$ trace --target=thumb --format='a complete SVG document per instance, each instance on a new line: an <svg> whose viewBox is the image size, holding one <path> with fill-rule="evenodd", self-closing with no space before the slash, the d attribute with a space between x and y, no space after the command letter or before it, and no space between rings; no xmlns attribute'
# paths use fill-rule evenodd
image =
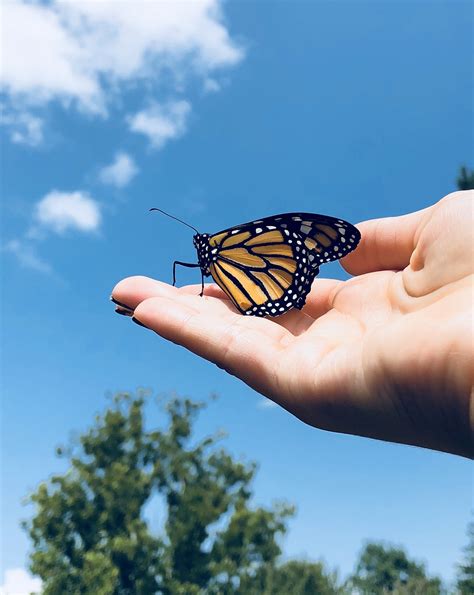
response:
<svg viewBox="0 0 474 595"><path fill-rule="evenodd" d="M432 207L424 209L407 215L370 220L357 224L361 237L360 243L355 250L340 261L345 270L352 275L358 275L381 270L402 270L408 265L416 243L416 234L422 223Z"/></svg>

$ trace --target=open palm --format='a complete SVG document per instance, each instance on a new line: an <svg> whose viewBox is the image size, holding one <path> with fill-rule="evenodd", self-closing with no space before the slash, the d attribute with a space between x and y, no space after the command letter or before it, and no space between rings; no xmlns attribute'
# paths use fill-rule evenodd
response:
<svg viewBox="0 0 474 595"><path fill-rule="evenodd" d="M316 279L302 311L294 310L278 318L245 317L239 314L222 291L215 285L206 286L204 298L199 297L200 286L189 286L178 289L146 277L134 277L123 280L115 287L112 298L120 305L118 312L133 314L134 319L166 338L213 362L310 424L325 429L429 447L469 456L472 451L469 412L472 381L472 234L472 193L458 193L447 197L429 209L401 217L367 222L359 225L362 237L359 247L342 262L346 270L357 276L347 281Z"/></svg>

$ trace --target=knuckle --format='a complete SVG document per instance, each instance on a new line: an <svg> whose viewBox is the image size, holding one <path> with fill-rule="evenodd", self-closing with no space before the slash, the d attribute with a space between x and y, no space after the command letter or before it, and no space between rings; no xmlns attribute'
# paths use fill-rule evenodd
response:
<svg viewBox="0 0 474 595"><path fill-rule="evenodd" d="M474 198L474 190L458 190L460 191L455 191L448 194L438 201L438 204L440 204L455 200L458 200L469 197Z"/></svg>

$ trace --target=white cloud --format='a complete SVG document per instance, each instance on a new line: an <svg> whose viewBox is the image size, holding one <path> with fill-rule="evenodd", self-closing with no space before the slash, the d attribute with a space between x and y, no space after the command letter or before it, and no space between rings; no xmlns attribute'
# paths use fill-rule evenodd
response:
<svg viewBox="0 0 474 595"><path fill-rule="evenodd" d="M115 156L114 161L109 165L101 169L99 173L99 178L102 182L102 183L114 186L118 188L122 188L128 184L138 172L138 168L135 163L132 157L125 153L121 152Z"/></svg>
<svg viewBox="0 0 474 595"><path fill-rule="evenodd" d="M31 2L24 0L10 0L2 4L2 34L0 88L9 104L30 112L54 101L91 113L106 115L108 106L117 92L136 82L146 82L153 95L153 88L159 88L161 93L170 78L181 86L190 78L198 77L204 80L215 70L235 65L243 58L243 51L231 38L222 20L221 0L174 0L170 2L147 0L113 1L53 0L47 3Z"/></svg>
<svg viewBox="0 0 474 595"><path fill-rule="evenodd" d="M214 79L210 78L206 78L204 81L203 86L204 92L209 93L214 93L220 91L221 87L221 85Z"/></svg>
<svg viewBox="0 0 474 595"><path fill-rule="evenodd" d="M98 230L101 222L101 213L99 203L84 192L79 191L71 192L62 192L54 190L50 192L37 202L33 214L30 228L22 237L10 240L3 247L4 251L14 255L21 266L35 270L42 273L55 275L52 267L37 254L37 247L40 241L44 241L51 231L61 235L70 229L85 233L90 233Z"/></svg>
<svg viewBox="0 0 474 595"><path fill-rule="evenodd" d="M186 101L182 100L167 103L162 105L155 103L151 104L148 108L133 115L128 118L129 127L132 131L143 134L147 136L152 146L157 149L161 148L170 140L178 138L183 135L186 129L186 122L191 110L191 105Z"/></svg>
<svg viewBox="0 0 474 595"><path fill-rule="evenodd" d="M21 266L32 269L39 272L47 274L53 274L53 270L50 264L46 262L36 253L35 246L29 242L15 239L10 241L5 245L4 250L14 255L17 259Z"/></svg>
<svg viewBox="0 0 474 595"><path fill-rule="evenodd" d="M70 29L64 20L66 6L56 2L49 5L27 3L20 0L12 0L2 4L3 37L1 62L2 66L1 81L3 90L12 97L33 105L39 105L54 98L67 99L76 99L85 108L90 110L97 109L100 103L100 87L93 69L85 63L85 48L81 48L80 23ZM73 34L75 28L77 37Z"/></svg>
<svg viewBox="0 0 474 595"><path fill-rule="evenodd" d="M41 588L41 580L37 578L33 578L28 572L21 568L15 568L5 570L5 580L4 584L0 586L0 595L30 595L30 593L40 594Z"/></svg>
<svg viewBox="0 0 474 595"><path fill-rule="evenodd" d="M260 409L269 409L273 408L278 407L278 404L271 400L265 397L261 397L257 403L257 407Z"/></svg>
<svg viewBox="0 0 474 595"><path fill-rule="evenodd" d="M83 232L92 232L98 229L101 221L101 216L99 204L87 194L79 191L71 192L66 192L52 191L42 198L36 206L35 219L42 227L49 229L57 233L61 234L70 229L74 229Z"/></svg>
<svg viewBox="0 0 474 595"><path fill-rule="evenodd" d="M1 123L10 130L10 137L11 141L17 144L22 144L33 147L40 145L43 140L43 123L42 119L27 112L4 111L1 116Z"/></svg>

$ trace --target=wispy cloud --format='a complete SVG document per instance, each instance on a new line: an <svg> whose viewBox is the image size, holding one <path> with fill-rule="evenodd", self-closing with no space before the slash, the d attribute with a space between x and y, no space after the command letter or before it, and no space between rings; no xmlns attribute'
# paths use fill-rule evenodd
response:
<svg viewBox="0 0 474 595"><path fill-rule="evenodd" d="M37 253L35 244L27 240L20 240L16 239L10 241L4 246L4 250L14 255L21 266L46 274L53 274L53 270L50 264L43 260Z"/></svg>
<svg viewBox="0 0 474 595"><path fill-rule="evenodd" d="M148 108L133 115L128 118L129 127L134 132L144 134L149 140L152 147L156 149L161 149L168 141L178 138L184 134L186 130L187 119L191 111L191 106L187 101L181 100L170 102L163 104L153 103Z"/></svg>
<svg viewBox="0 0 474 595"><path fill-rule="evenodd" d="M130 82L143 84L149 99L158 88L161 94L185 88L186 82L198 78L206 81L212 72L233 66L243 58L243 50L231 37L222 21L221 0L202 0L166 2L144 1L138 7L132 2L88 2L57 0L45 3L10 0L2 5L3 28L0 85L8 106L29 115L33 128L39 129L38 111L51 102L59 102L65 107L106 117L110 105L116 96L130 87ZM22 142L26 137L24 133L14 137L14 142ZM38 142L39 132L29 136ZM18 119L19 128L26 125Z"/></svg>
<svg viewBox="0 0 474 595"><path fill-rule="evenodd" d="M204 80L203 84L203 88L206 93L215 93L221 90L221 86L218 81L214 79L209 77Z"/></svg>
<svg viewBox="0 0 474 595"><path fill-rule="evenodd" d="M43 140L43 119L26 112L18 112L14 110L6 110L3 105L2 114L0 118L0 123L6 127L10 133L10 138L13 143L26 145L33 147L40 145Z"/></svg>
<svg viewBox="0 0 474 595"><path fill-rule="evenodd" d="M45 229L48 229L58 234L62 234L68 230L75 230L88 233L96 231L99 227L101 222L101 216L99 203L93 199L86 193L78 191L72 192L61 192L54 190L49 193L40 200L36 206L35 215L35 221Z"/></svg>
<svg viewBox="0 0 474 595"><path fill-rule="evenodd" d="M102 183L114 186L117 188L123 188L133 179L138 172L138 168L135 163L134 159L129 155L123 152L119 152L115 157L114 161L109 165L101 169L99 173L99 178Z"/></svg>
<svg viewBox="0 0 474 595"><path fill-rule="evenodd" d="M2 5L3 36L0 51L0 89L3 113L0 123L5 126L13 143L35 147L45 141L45 121L54 130L50 105L57 105L88 117L107 118L113 106L117 123L131 132L145 136L153 149L159 149L186 133L192 108L187 93L200 87L209 93L218 91L222 71L238 64L244 58L244 50L230 35L223 18L223 0L203 0L164 2L145 0L138 5L132 2L82 2L78 0L50 0L44 3L33 0L10 0ZM39 200L34 209L27 231L3 245L3 250L15 256L22 265L46 273L53 269L38 254L38 247L51 233L64 235L69 231L89 234L101 228L102 212L100 203L82 190L66 192L54 190ZM131 155L121 152L97 173L101 182L119 188L127 186L139 170ZM137 106L136 96L142 98Z"/></svg>
<svg viewBox="0 0 474 595"><path fill-rule="evenodd" d="M22 595L39 594L41 590L41 580L38 578L34 578L22 568L15 568L5 570L5 580L4 584L0 586L0 595Z"/></svg>
<svg viewBox="0 0 474 595"><path fill-rule="evenodd" d="M101 223L101 211L99 203L83 191L63 192L55 190L50 192L37 202L33 211L29 229L22 237L11 239L2 247L4 251L15 256L21 266L46 274L54 274L53 267L38 254L38 245L52 233L63 235L68 231L74 231L89 234L97 231Z"/></svg>

